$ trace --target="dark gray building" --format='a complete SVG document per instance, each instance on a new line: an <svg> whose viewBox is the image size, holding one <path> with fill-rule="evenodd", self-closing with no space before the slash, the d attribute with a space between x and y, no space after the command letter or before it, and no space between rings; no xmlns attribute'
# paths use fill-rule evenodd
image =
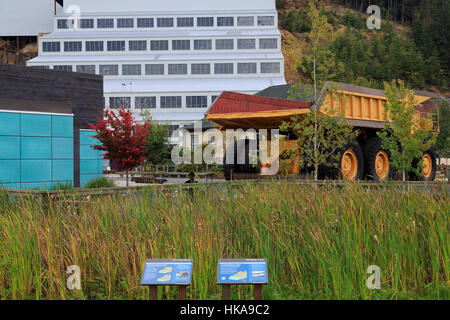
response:
<svg viewBox="0 0 450 320"><path fill-rule="evenodd" d="M95 123L104 108L103 87L103 76L52 70L12 65L0 65L0 184L8 188L49 188L51 184L71 181L77 187L85 183L88 179L100 175L102 170L100 153L89 147L96 142L90 137L93 133L85 130L91 129L87 123Z"/></svg>

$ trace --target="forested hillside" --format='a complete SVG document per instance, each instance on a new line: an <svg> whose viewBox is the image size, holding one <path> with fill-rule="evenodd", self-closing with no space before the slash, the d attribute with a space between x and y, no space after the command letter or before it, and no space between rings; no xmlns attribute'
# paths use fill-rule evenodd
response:
<svg viewBox="0 0 450 320"><path fill-rule="evenodd" d="M383 81L390 81L394 79L403 79L411 87L418 89L425 89L445 93L449 91L450 77L449 28L450 0L330 0L319 2L322 9L322 14L327 16L329 22L338 33L337 37L327 44L329 48L336 56L335 58L345 66L345 70L336 75L332 80L350 83L382 89ZM279 11L279 19L285 45L289 45L288 39L306 40L310 27L310 23L306 15L306 0L276 0ZM376 4L381 8L382 24L381 30L369 30L366 25L367 17L366 11L368 6ZM289 82L297 76L288 72L286 76ZM306 72L302 76L307 78L311 75Z"/></svg>

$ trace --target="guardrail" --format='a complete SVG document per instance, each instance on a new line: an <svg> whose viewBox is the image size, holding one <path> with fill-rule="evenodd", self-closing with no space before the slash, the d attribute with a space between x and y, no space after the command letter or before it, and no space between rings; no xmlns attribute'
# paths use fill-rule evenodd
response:
<svg viewBox="0 0 450 320"><path fill-rule="evenodd" d="M336 180L326 180L322 181L287 179L267 179L265 180L242 180L226 182L216 182L172 185L152 185L132 187L121 187L98 189L87 189L55 190L39 191L41 190L13 190L3 189L4 193L13 198L23 197L25 196L43 200L46 199L56 200L60 198L66 199L68 198L110 196L123 196L148 192L166 192L174 190L191 190L204 188L206 190L210 190L216 188L239 187L248 184L269 184L283 181L287 183L303 187L307 186L314 187L342 187L346 185L354 183L367 188L396 188L400 191L411 190L424 190L433 191L441 189L447 189L450 193L450 186L448 182L406 182L392 181L380 183L367 181L355 182L351 182Z"/></svg>

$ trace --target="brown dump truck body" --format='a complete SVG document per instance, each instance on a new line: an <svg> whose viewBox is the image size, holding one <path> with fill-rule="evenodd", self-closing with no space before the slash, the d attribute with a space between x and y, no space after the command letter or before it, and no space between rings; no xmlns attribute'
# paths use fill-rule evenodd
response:
<svg viewBox="0 0 450 320"><path fill-rule="evenodd" d="M315 102L288 101L280 99L228 92L224 92L208 111L206 119L217 123L224 128L241 129L252 128L256 129L263 128L278 128L280 124L295 115L302 115L310 111ZM318 107L321 112L328 113L332 111L343 112L345 119L356 127L379 129L383 128L386 121L389 121L389 116L385 114L384 105L387 101L383 91L374 89L339 83L329 83L321 93L318 102ZM425 106L421 104L439 96L432 93L416 92L415 99L418 106L418 115L431 115L434 122L433 131L439 131L438 122L438 107L434 105ZM334 90L330 91L331 86Z"/></svg>
<svg viewBox="0 0 450 320"><path fill-rule="evenodd" d="M322 112L327 113L331 110L334 112L338 112L342 113L347 121L356 127L375 128L383 128L385 123L390 121L389 114L386 114L384 106L387 102L384 92L385 91L340 83L334 83L332 92L328 91L323 92L319 101L319 107ZM437 105L421 105L437 96L432 93L420 92L415 92L415 101L418 108L417 116L425 116L429 115L433 120L433 131L439 131L439 112Z"/></svg>
<svg viewBox="0 0 450 320"><path fill-rule="evenodd" d="M319 111L325 114L340 114L344 116L345 120L359 130L359 136L356 142L350 144L349 149L342 153L340 163L340 169L343 176L347 179L359 180L364 176L371 176L376 180L383 180L392 178L394 170L390 162L389 152L383 149L376 133L391 121L384 107L387 102L384 91L346 84L329 82L324 87L319 96L317 102L292 101L264 96L258 96L228 92L224 92L208 111L206 119L218 123L222 130L229 129L276 129L285 121L290 121L294 115L301 117L310 112L316 104ZM437 105L428 102L432 99L440 97L432 93L422 92L415 92L415 103L417 107L417 117L429 117L433 120L432 132L439 132L439 109ZM424 153L423 164L424 162L423 177L429 181L434 180L436 168L435 160L436 156L434 149ZM299 160L291 160L288 173L299 173ZM281 151L285 148L293 147L296 141L287 141ZM231 170L228 164L224 170Z"/></svg>

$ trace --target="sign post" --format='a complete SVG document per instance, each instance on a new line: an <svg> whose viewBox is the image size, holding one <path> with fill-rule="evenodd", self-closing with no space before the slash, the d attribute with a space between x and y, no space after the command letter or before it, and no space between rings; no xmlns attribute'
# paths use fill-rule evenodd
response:
<svg viewBox="0 0 450 320"><path fill-rule="evenodd" d="M217 284L222 285L222 296L223 300L230 300L231 296L231 285L254 285L254 300L262 300L262 288L264 284L268 284L267 265L267 259L219 259Z"/></svg>
<svg viewBox="0 0 450 320"><path fill-rule="evenodd" d="M151 300L158 300L158 286L178 286L179 294L179 300L186 300L186 288L191 284L193 259L166 259L164 260L146 260L146 261L141 281L141 286L148 286L149 288Z"/></svg>

